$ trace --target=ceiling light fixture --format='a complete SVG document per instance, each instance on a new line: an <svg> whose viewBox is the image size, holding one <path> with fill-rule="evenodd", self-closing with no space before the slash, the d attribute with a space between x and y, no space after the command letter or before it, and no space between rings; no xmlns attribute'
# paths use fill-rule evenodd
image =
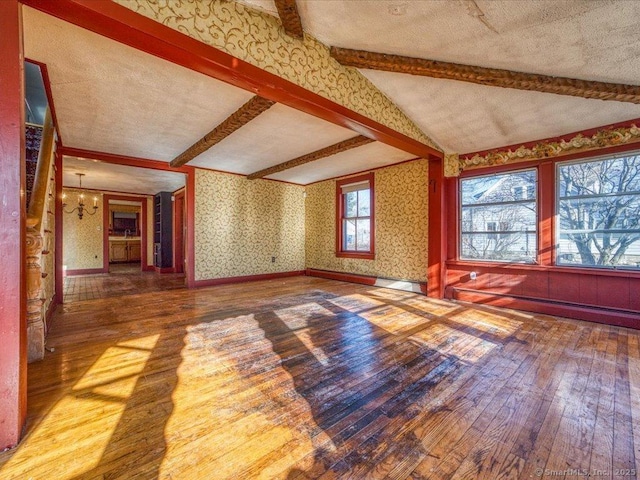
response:
<svg viewBox="0 0 640 480"><path fill-rule="evenodd" d="M78 196L78 205L70 211L64 210L67 205L65 201L67 195L63 193L62 198L63 204L62 202L63 211L69 214L73 213L77 210L79 219L82 220L84 214L93 215L97 212L98 206L98 197L94 196L93 211L85 211L84 194L81 192ZM83 173L75 173L79 178L79 188L82 189L82 177L86 175Z"/></svg>

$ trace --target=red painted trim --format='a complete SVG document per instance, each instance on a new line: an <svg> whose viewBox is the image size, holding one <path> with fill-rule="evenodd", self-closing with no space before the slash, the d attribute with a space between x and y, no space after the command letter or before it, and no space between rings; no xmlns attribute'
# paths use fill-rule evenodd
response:
<svg viewBox="0 0 640 480"><path fill-rule="evenodd" d="M103 271L109 272L109 200L120 200L137 202L141 202L141 225L140 229L141 245L141 271L148 267L147 254L148 249L147 246L147 227L148 217L147 219L148 202L149 198L147 196L137 197L132 197L124 195L103 194L102 198L103 204Z"/></svg>
<svg viewBox="0 0 640 480"><path fill-rule="evenodd" d="M358 132L368 137L422 157L432 155L442 157L443 153L375 121L267 71L241 60L115 3L107 0L58 0L54 2L46 0L22 0L25 4L61 19L153 55L260 95L264 97Z"/></svg>
<svg viewBox="0 0 640 480"><path fill-rule="evenodd" d="M375 172L379 170L398 166L403 164L421 160L425 158L419 157L414 158L387 165L377 167L347 174L316 181L303 185L305 186L309 186L320 183L333 180L337 180L348 177L352 176L359 175L366 173Z"/></svg>
<svg viewBox="0 0 640 480"><path fill-rule="evenodd" d="M258 281L305 275L305 270L295 271L271 273L236 277L230 277L195 281L194 287L200 287L213 286L227 284L240 283Z"/></svg>
<svg viewBox="0 0 640 480"><path fill-rule="evenodd" d="M186 192L186 210L187 236L186 240L187 244L186 253L186 270L187 288L193 288L196 286L195 273L195 205L196 201L195 182L196 173L194 167L187 167Z"/></svg>
<svg viewBox="0 0 640 480"><path fill-rule="evenodd" d="M371 172L366 174L357 176L353 176L340 180L336 181L335 191L336 199L336 240L335 253L336 257L369 260L375 259L375 174ZM344 213L344 199L342 193L341 186L349 184L368 181L370 186L371 193L370 198L370 225L371 229L370 238L370 250L366 252L365 251L359 252L342 250L343 226L342 218Z"/></svg>
<svg viewBox="0 0 640 480"><path fill-rule="evenodd" d="M61 152L63 155L89 159L94 159L110 163L137 167L184 173L188 173L190 167L186 166L173 168L166 162L136 157L127 156L96 151L72 148L62 146Z"/></svg>
<svg viewBox="0 0 640 480"><path fill-rule="evenodd" d="M545 265L539 265L519 263L504 263L487 261L451 260L447 260L447 266L451 268L471 269L496 269L515 272L524 272L528 271L537 272L545 272L566 273L595 275L605 277L612 277L635 278L640 279L640 271L635 270L597 268Z"/></svg>
<svg viewBox="0 0 640 480"><path fill-rule="evenodd" d="M0 255L2 259L2 274L0 278L0 337L2 344L0 348L0 450L15 446L20 439L26 416L27 386L26 284L25 227L26 210L24 193L25 189L25 129L23 45L21 7L17 0L2 0L0 4L0 30L2 37L0 44L0 131L0 190L2 199L0 203Z"/></svg>
<svg viewBox="0 0 640 480"><path fill-rule="evenodd" d="M82 187L82 191L95 192L100 194L104 194L123 195L132 196L138 198L142 198L146 197L153 196L152 194L144 194L132 192L122 191L105 190L88 188ZM79 190L79 188L74 186L65 186L62 188L73 190Z"/></svg>
<svg viewBox="0 0 640 480"><path fill-rule="evenodd" d="M531 148L538 144L543 143L567 141L578 135L589 137L602 130L608 130L623 127L628 127L634 124L640 127L640 118L634 119L584 130L574 132L555 137L551 137L537 140L509 145L491 149L461 154L459 158L470 158L476 155L484 156L490 153L493 153L501 151L514 150L522 146L526 148ZM583 154L586 152L580 152Z"/></svg>
<svg viewBox="0 0 640 480"><path fill-rule="evenodd" d="M537 169L537 206L538 210L537 241L537 260L539 265L553 266L555 258L555 170L553 162L547 161L541 163Z"/></svg>
<svg viewBox="0 0 640 480"><path fill-rule="evenodd" d="M544 314L567 317L601 323L639 329L640 325L640 315L628 312L602 308L592 308L568 303L543 301L522 297L518 297L454 288L447 288L447 298L499 307L510 308Z"/></svg>
<svg viewBox="0 0 640 480"><path fill-rule="evenodd" d="M53 123L57 136L59 144L62 145L62 137L60 131L55 108L51 86L50 78L47 65L41 62L27 58L25 60L40 67L42 77L44 86L49 108L51 113Z"/></svg>
<svg viewBox="0 0 640 480"><path fill-rule="evenodd" d="M63 169L62 156L60 152L60 145L56 143L56 151L54 159L55 171L55 188L56 186L55 199L55 285L56 299L57 303L62 304L64 296L63 259L63 209L62 205L63 175Z"/></svg>
<svg viewBox="0 0 640 480"><path fill-rule="evenodd" d="M109 273L108 269L100 268L95 268L93 269L70 269L65 271L65 276L73 276L92 275Z"/></svg>
<svg viewBox="0 0 640 480"><path fill-rule="evenodd" d="M179 192L173 194L174 199L173 206L172 226L173 230L173 266L176 273L183 273L184 258L184 236L183 236L185 221L185 208L186 204L185 199L185 191L184 187Z"/></svg>
<svg viewBox="0 0 640 480"><path fill-rule="evenodd" d="M245 174L216 169L207 167L198 166L193 168L219 173L238 176L246 178L248 174ZM304 186L304 184L293 182L263 177L255 180L266 180L281 183L298 186Z"/></svg>
<svg viewBox="0 0 640 480"><path fill-rule="evenodd" d="M443 160L437 158L429 161L428 180L428 238L423 239L428 245L427 296L434 298L444 298L446 258L446 218L446 203L444 197L444 177Z"/></svg>
<svg viewBox="0 0 640 480"><path fill-rule="evenodd" d="M376 282L376 277L348 273L313 269L306 269L306 275L316 277L323 278L351 283L363 284L364 285L374 286Z"/></svg>
<svg viewBox="0 0 640 480"><path fill-rule="evenodd" d="M350 273L324 270L312 269L307 268L305 271L305 275L315 277L328 279L371 286L375 286L378 279L377 277ZM421 282L409 281L410 283L419 285L421 292L426 295L427 293L427 282ZM395 280L397 279L380 278L383 280ZM397 280L401 282L406 280ZM379 287L382 288L389 288L387 287Z"/></svg>

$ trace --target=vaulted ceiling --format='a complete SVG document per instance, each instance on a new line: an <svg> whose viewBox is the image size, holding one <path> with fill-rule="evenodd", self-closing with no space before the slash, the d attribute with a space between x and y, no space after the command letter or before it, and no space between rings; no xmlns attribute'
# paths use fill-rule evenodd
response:
<svg viewBox="0 0 640 480"><path fill-rule="evenodd" d="M542 0L470 0L392 1L296 0L302 29L328 46L552 76L631 85L640 85L640 3L599 0L554 1ZM25 56L47 65L60 133L65 146L170 162L202 139L253 97L252 93L137 50L29 8L24 8ZM447 152L465 153L545 138L640 117L640 104L600 100L483 85L454 80L361 68L360 72L395 103L429 136ZM248 175L356 137L358 133L278 103L224 133L214 145L195 156L190 165ZM303 184L410 159L416 156L377 141L265 176L269 178ZM278 10L273 0L240 0L244 4L277 16Z"/></svg>

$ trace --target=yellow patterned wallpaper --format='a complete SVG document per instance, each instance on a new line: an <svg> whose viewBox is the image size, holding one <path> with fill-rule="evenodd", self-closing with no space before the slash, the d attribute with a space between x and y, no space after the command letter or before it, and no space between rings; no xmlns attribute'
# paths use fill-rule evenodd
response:
<svg viewBox="0 0 640 480"><path fill-rule="evenodd" d="M285 183L266 180L248 180L242 176L201 169L196 169L195 204L195 279L200 280L303 270L305 266L305 220L304 187ZM276 257L276 261L272 263L272 257Z"/></svg>
<svg viewBox="0 0 640 480"><path fill-rule="evenodd" d="M90 206L93 204L93 197L97 195L99 207L95 215L84 215L82 220L78 219L77 211L71 214L63 213L63 264L68 270L85 269L99 269L103 267L103 218L102 211L103 205L102 194L91 191L84 191L86 204ZM83 190L64 188L63 192L66 196L68 204L67 210L71 210L77 203L77 197Z"/></svg>
<svg viewBox="0 0 640 480"><path fill-rule="evenodd" d="M375 260L340 258L335 257L335 179L306 186L306 268L336 271L414 281L426 281L428 248L428 160L422 159L381 169L375 171L375 252L376 256Z"/></svg>
<svg viewBox="0 0 640 480"><path fill-rule="evenodd" d="M428 137L390 100L367 79L355 69L342 66L330 56L329 48L307 34L300 40L287 35L278 18L235 2L223 0L183 0L179 1L137 0L113 0L128 8L191 37L294 83L333 101L407 136L440 150L433 140Z"/></svg>

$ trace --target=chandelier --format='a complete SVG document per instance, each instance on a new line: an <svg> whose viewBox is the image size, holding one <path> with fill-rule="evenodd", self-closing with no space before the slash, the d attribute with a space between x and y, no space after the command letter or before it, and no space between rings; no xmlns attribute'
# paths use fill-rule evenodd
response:
<svg viewBox="0 0 640 480"><path fill-rule="evenodd" d="M63 193L62 198L63 204L62 202L63 211L69 214L73 213L77 211L79 219L81 220L84 214L93 215L95 214L98 208L98 196L94 197L93 201L93 210L89 211L84 203L84 196L83 192L78 195L78 204L76 207L69 211L66 210L67 203L65 201L67 195ZM82 177L86 175L83 173L75 173L79 178L79 188L82 189Z"/></svg>

